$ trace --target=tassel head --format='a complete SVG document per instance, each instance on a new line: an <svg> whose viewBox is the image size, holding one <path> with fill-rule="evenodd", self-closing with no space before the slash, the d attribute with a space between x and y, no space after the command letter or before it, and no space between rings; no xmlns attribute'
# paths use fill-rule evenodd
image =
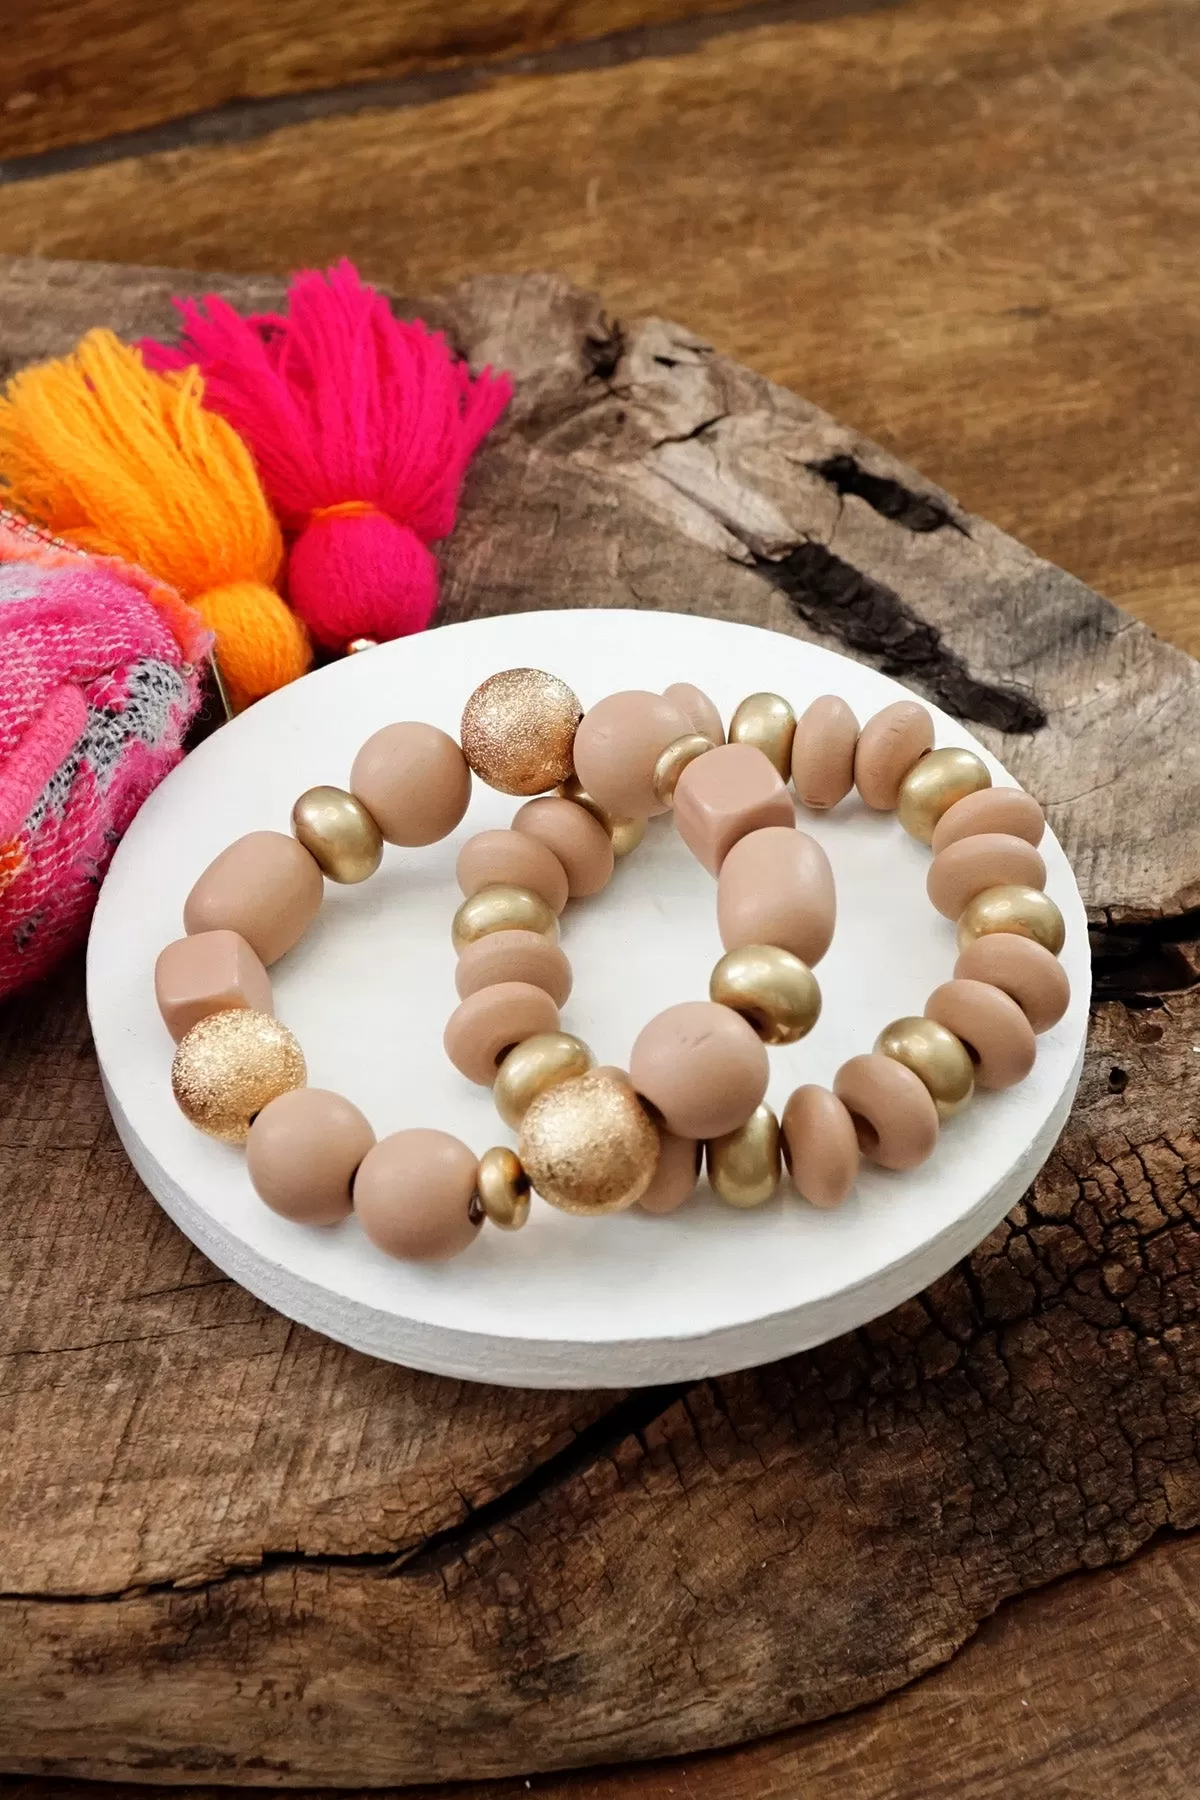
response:
<svg viewBox="0 0 1200 1800"><path fill-rule="evenodd" d="M365 636L380 642L409 635L428 626L437 604L438 584L435 556L412 530L371 509L315 517L292 545L289 564L289 596L293 607L306 621L315 639L328 649L342 652L354 640Z"/></svg>

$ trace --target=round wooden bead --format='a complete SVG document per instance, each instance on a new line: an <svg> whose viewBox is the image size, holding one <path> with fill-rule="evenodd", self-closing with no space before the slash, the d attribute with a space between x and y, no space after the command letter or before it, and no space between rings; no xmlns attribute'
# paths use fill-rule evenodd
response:
<svg viewBox="0 0 1200 1800"><path fill-rule="evenodd" d="M569 777L572 769L572 746L582 707L572 690L559 678L537 669L519 668L499 672L483 682L468 699L462 718L460 733L463 751L473 771L488 785L506 794L526 796L544 792Z"/></svg>
<svg viewBox="0 0 1200 1800"><path fill-rule="evenodd" d="M665 688L663 697L676 706L685 714L693 730L708 739L715 746L725 743L725 733L720 713L710 697L697 687L688 683L677 683Z"/></svg>
<svg viewBox="0 0 1200 1800"><path fill-rule="evenodd" d="M519 809L513 818L513 830L538 842L554 855L566 873L569 897L576 898L587 897L600 891L613 876L614 852L612 838L599 820L581 804L555 796L545 796L528 802Z"/></svg>
<svg viewBox="0 0 1200 1800"><path fill-rule="evenodd" d="M884 1168L900 1171L916 1167L931 1155L937 1143L939 1127L937 1108L923 1081L907 1067L878 1052L852 1057L837 1071L833 1091L853 1117L861 1153Z"/></svg>
<svg viewBox="0 0 1200 1800"><path fill-rule="evenodd" d="M513 830L496 829L477 833L463 845L456 862L456 877L462 893L468 897L489 886L513 886L529 889L541 895L558 914L562 913L568 897L568 877L560 861L546 845L531 835Z"/></svg>
<svg viewBox="0 0 1200 1800"><path fill-rule="evenodd" d="M938 1022L962 1041L974 1061L976 1085L982 1089L999 1090L1015 1085L1031 1073L1036 1057L1036 1043L1033 1030L1018 1004L998 988L974 979L955 979L938 987L926 1003L925 1016Z"/></svg>
<svg viewBox="0 0 1200 1800"><path fill-rule="evenodd" d="M690 722L683 711L663 696L639 689L609 695L584 715L576 733L574 751L576 773L584 788L614 817L649 817L667 809L654 793L653 779L656 762L667 745L690 731Z"/></svg>
<svg viewBox="0 0 1200 1800"><path fill-rule="evenodd" d="M322 785L307 790L295 802L292 813L292 832L318 864L325 877L340 884L357 884L376 872L382 858L383 840L378 824L363 804L351 794L337 787Z"/></svg>
<svg viewBox="0 0 1200 1800"><path fill-rule="evenodd" d="M191 1124L206 1134L229 1144L244 1143L254 1117L272 1100L291 1089L302 1087L306 1079L305 1058L296 1037L274 1017L245 1008L211 1014L197 1022L180 1041L171 1068L172 1089L176 1102Z"/></svg>
<svg viewBox="0 0 1200 1800"><path fill-rule="evenodd" d="M165 946L156 960L154 980L157 1003L165 1025L176 1043L201 1019L213 1013L242 1007L273 1015L273 998L270 979L259 957L238 933L228 930L215 930L181 938Z"/></svg>
<svg viewBox="0 0 1200 1800"><path fill-rule="evenodd" d="M703 1147L700 1143L659 1130L659 1156L653 1179L641 1197L640 1204L644 1211L657 1215L666 1215L676 1210L694 1194L698 1181Z"/></svg>
<svg viewBox="0 0 1200 1800"><path fill-rule="evenodd" d="M373 816L388 843L416 848L436 842L451 833L465 815L470 799L471 775L464 755L452 738L436 727L422 722L400 722L383 727L364 742L352 765L349 788Z"/></svg>
<svg viewBox="0 0 1200 1800"><path fill-rule="evenodd" d="M746 744L728 744L715 748L689 764L681 774L674 793L674 819L680 836L704 867L716 876L732 846L749 833L772 826L795 827L795 806L778 772L760 750Z"/></svg>
<svg viewBox="0 0 1200 1800"><path fill-rule="evenodd" d="M187 935L223 929L237 932L267 967L297 944L317 913L325 890L321 871L310 853L290 835L265 830L249 833L228 846L202 873L185 900L183 919Z"/></svg>
<svg viewBox="0 0 1200 1800"><path fill-rule="evenodd" d="M859 732L858 721L850 707L839 695L824 695L813 701L798 720L792 746L791 773L797 796L806 807L815 810L826 810L838 804L854 786L854 761Z"/></svg>
<svg viewBox="0 0 1200 1800"><path fill-rule="evenodd" d="M1042 890L1046 879L1046 868L1040 853L1023 838L997 833L959 839L936 855L928 870L926 883L928 896L937 911L950 920L957 920L974 897L988 889L1011 883Z"/></svg>
<svg viewBox="0 0 1200 1800"><path fill-rule="evenodd" d="M823 848L810 836L792 826L776 826L748 833L732 846L722 862L718 879L717 916L721 940L727 951L749 944L773 945L790 952L811 968L820 961L832 942L836 917L836 896L832 870Z"/></svg>
<svg viewBox="0 0 1200 1800"><path fill-rule="evenodd" d="M796 1089L787 1102L781 1120L783 1152L794 1186L802 1198L815 1207L828 1210L841 1204L852 1190L859 1174L861 1155L853 1117L841 1100L831 1091L818 1085L805 1085Z"/></svg>
<svg viewBox="0 0 1200 1800"><path fill-rule="evenodd" d="M304 1087L293 1090L270 1101L254 1119L246 1141L247 1172L258 1195L271 1210L294 1221L314 1225L334 1225L351 1212L351 1187L356 1170L375 1142L374 1132L360 1110L340 1095L327 1090Z"/></svg>
<svg viewBox="0 0 1200 1800"><path fill-rule="evenodd" d="M1061 912L1053 900L1038 888L1020 884L1004 884L979 892L967 904L958 918L957 941L960 952L982 936L1007 933L1027 937L1042 945L1053 954L1061 953L1065 940L1065 924Z"/></svg>
<svg viewBox="0 0 1200 1800"><path fill-rule="evenodd" d="M935 855L959 840L981 834L1000 833L1021 838L1037 848L1045 832L1045 818L1042 808L1032 796L1020 789L1008 787L989 787L959 799L942 814L934 828L930 843Z"/></svg>
<svg viewBox="0 0 1200 1800"><path fill-rule="evenodd" d="M666 1009L645 1026L634 1043L629 1072L634 1088L650 1102L671 1134L694 1139L706 1139L726 1134L745 1122L765 1095L769 1073L767 1053L753 1028L736 1012L712 1002L685 1002Z"/></svg>
<svg viewBox="0 0 1200 1800"><path fill-rule="evenodd" d="M915 701L901 700L890 705L871 718L861 730L855 751L854 778L861 798L872 810L891 811L896 808L901 781L917 761L932 748L934 737L933 721L927 709Z"/></svg>
<svg viewBox="0 0 1200 1800"><path fill-rule="evenodd" d="M936 825L945 812L960 799L990 787L991 775L985 764L974 752L959 746L949 746L926 753L911 767L900 783L896 809L899 822L907 833L921 843L930 844Z"/></svg>
<svg viewBox="0 0 1200 1800"><path fill-rule="evenodd" d="M456 966L455 981L459 999L465 999L482 988L505 982L528 983L543 989L560 1009L565 1003L572 989L572 974L569 962L561 948L530 931L502 930L482 937L464 947Z"/></svg>
<svg viewBox="0 0 1200 1800"><path fill-rule="evenodd" d="M707 1142L705 1152L709 1180L714 1192L728 1205L745 1210L764 1204L777 1192L781 1174L780 1129L775 1114L764 1104L760 1104L743 1124L731 1132Z"/></svg>
<svg viewBox="0 0 1200 1800"><path fill-rule="evenodd" d="M446 1025L443 1042L448 1059L470 1082L491 1087L506 1053L527 1038L559 1030L558 1009L543 988L514 980L478 990L457 1006Z"/></svg>
<svg viewBox="0 0 1200 1800"><path fill-rule="evenodd" d="M1070 1002L1070 985L1066 974L1057 958L1033 940L1007 933L980 937L958 957L953 973L955 977L989 983L1002 991L1020 1006L1035 1034L1051 1029L1064 1015Z"/></svg>
<svg viewBox="0 0 1200 1800"><path fill-rule="evenodd" d="M457 1138L438 1130L420 1128L401 1131L382 1139L369 1151L359 1167L353 1185L354 1210L367 1238L388 1255L410 1261L441 1261L457 1255L474 1241L484 1214L475 1202L478 1162L473 1152Z"/></svg>

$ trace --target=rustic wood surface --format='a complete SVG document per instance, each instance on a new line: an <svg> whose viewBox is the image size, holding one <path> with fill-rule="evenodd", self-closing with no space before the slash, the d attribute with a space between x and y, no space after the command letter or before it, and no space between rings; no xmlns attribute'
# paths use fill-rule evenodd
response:
<svg viewBox="0 0 1200 1800"><path fill-rule="evenodd" d="M839 644L888 668L963 715L1049 805L1094 915L1103 988L1079 1103L1057 1151L1028 1197L974 1256L915 1302L822 1350L747 1375L628 1396L510 1394L409 1375L341 1350L267 1312L189 1250L130 1173L103 1110L74 971L2 1015L4 1437L0 1511L0 1766L110 1778L350 1785L507 1775L727 1743L857 1707L941 1664L1011 1595L1129 1556L1157 1533L1200 1523L1196 1442L1200 997L1192 986L1200 873L1200 667L880 450L671 324L607 318L592 297L547 278L478 280L427 306L471 356L511 367L521 382L511 416L480 458L445 565L445 615L456 619L526 605L627 604L704 610ZM133 333L167 326L170 273L14 262L0 270L0 361L61 349L88 320ZM262 304L272 288L233 279L226 292Z"/></svg>

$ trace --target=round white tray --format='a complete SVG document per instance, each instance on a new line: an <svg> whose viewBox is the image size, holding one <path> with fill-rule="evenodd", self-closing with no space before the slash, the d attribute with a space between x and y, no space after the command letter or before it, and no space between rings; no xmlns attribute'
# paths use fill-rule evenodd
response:
<svg viewBox="0 0 1200 1800"><path fill-rule="evenodd" d="M415 717L455 732L466 696L490 672L517 665L545 667L569 680L586 706L612 690L689 680L711 693L725 717L748 691L780 690L799 711L820 692L841 693L862 719L906 691L872 669L781 634L694 617L622 610L518 614L438 630L338 662L258 704L197 748L147 802L115 855L94 919L88 962L89 1005L99 1059L117 1128L138 1173L178 1226L224 1271L283 1313L373 1355L456 1377L539 1387L623 1386L687 1379L749 1366L813 1345L877 1316L942 1274L1005 1215L1045 1160L1067 1116L1082 1064L1090 980L1085 914L1065 855L1047 833L1048 889L1065 914L1072 1007L1041 1040L1035 1073L1010 1092L984 1095L946 1128L932 1161L906 1176L869 1169L842 1210L819 1214L787 1192L750 1214L726 1209L705 1189L678 1215L577 1219L538 1203L520 1235L484 1229L470 1251L446 1266L404 1266L375 1251L352 1220L332 1232L290 1224L265 1209L250 1187L243 1154L195 1133L174 1105L168 1080L173 1047L155 1009L151 977L157 950L179 933L182 901L198 873L232 839L256 827L287 830L293 797L316 782L344 783L357 745L384 722ZM444 1059L440 1033L456 1001L449 927L458 898L453 865L462 840L482 828L507 824L517 803L476 783L469 814L453 837L424 851L388 850L379 874L359 888L332 887L307 939L272 971L278 1015L299 1034L313 1084L341 1090L365 1111L379 1135L415 1124L443 1127L479 1149L507 1139L486 1091L471 1087ZM771 1053L770 1103L778 1109L800 1081L828 1081L845 1057L867 1049L888 1019L921 1010L928 992L952 973L955 934L924 896L929 853L851 797L830 816L801 814L800 824L827 848L837 880L839 919L833 947L819 968L824 1013L808 1041ZM668 819L656 823L601 897L568 907L563 930L576 981L563 1018L604 1063L624 1064L639 1027L665 1005L702 996L719 953L714 884L674 835ZM1005 783L1005 770L956 721L937 713L937 742L970 745Z"/></svg>

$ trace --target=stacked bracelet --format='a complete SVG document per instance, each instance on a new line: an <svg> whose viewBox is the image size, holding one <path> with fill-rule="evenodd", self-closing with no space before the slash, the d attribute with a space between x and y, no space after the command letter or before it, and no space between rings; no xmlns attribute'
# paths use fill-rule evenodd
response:
<svg viewBox="0 0 1200 1800"><path fill-rule="evenodd" d="M691 685L613 695L585 713L566 684L537 670L508 670L484 682L467 701L459 744L432 725L401 722L374 733L355 758L347 790L322 786L302 794L293 811L293 836L262 830L237 840L203 872L184 904L185 936L162 951L155 970L159 1009L178 1045L171 1077L176 1099L191 1123L216 1138L246 1145L252 1185L273 1210L307 1224L333 1225L355 1211L369 1239L393 1256L441 1259L468 1247L484 1220L509 1231L525 1224L531 1190L566 1212L675 1211L694 1191L703 1157L715 1192L732 1206L757 1206L777 1192L785 1161L798 1195L818 1208L838 1205L853 1188L862 1158L893 1170L913 1169L934 1151L941 1127L981 1088L1007 1088L1031 1071L1037 1034L1059 1021L1068 1003L1061 914L1044 892L1042 808L1019 789L993 789L983 761L962 748L935 749L932 716L914 701L891 704L862 727L839 697L818 697L799 718L779 695L754 694L735 711L727 739L712 701ZM446 1053L465 1077L493 1088L498 1114L520 1139L477 1156L455 1137L425 1127L376 1140L362 1113L341 1095L307 1087L303 1053L274 1015L268 966L294 946L317 913L326 880L356 884L378 868L385 843L421 847L452 833L468 809L472 775L523 800L509 830L484 831L463 844L456 870L464 897L452 924L459 1003L445 1030ZM856 789L866 807L889 812L935 853L926 885L935 908L958 924L959 961L919 1016L896 1020L837 1072L832 1088L800 1086L777 1119L765 1103L769 1046L797 1042L817 1023L821 997L813 969L828 948L836 922L833 877L821 846L798 829L788 779L804 807L826 811ZM625 1070L595 1067L590 1048L560 1025L572 978L557 936L567 902L599 892L643 835L648 817L670 811L686 845L714 876L723 955L711 975L708 998L666 1008L638 1034Z"/></svg>

